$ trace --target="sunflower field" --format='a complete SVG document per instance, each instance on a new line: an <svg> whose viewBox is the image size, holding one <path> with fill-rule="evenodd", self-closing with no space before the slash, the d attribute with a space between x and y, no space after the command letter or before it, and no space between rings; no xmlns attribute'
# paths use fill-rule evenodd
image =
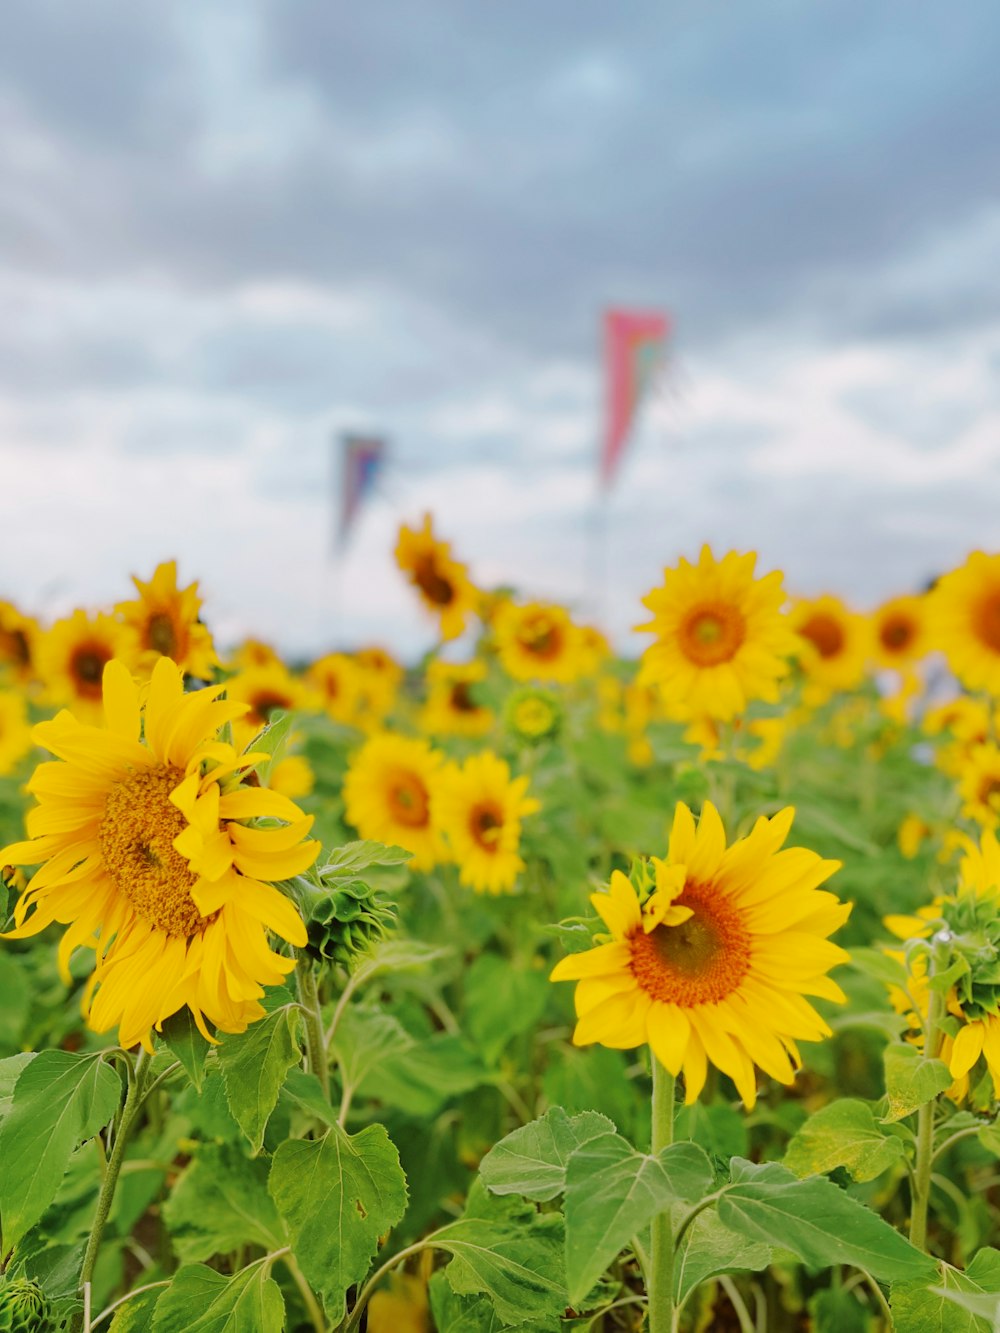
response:
<svg viewBox="0 0 1000 1333"><path fill-rule="evenodd" d="M625 1333L990 1333L1000 1320L1000 557L977 552L929 589L860 614L833 596L798 600L750 554L711 552L669 567L635 613L647 647L632 662L565 608L481 587L428 520L400 531L395 560L426 609L431 652L405 665L379 645L291 663L257 640L222 654L202 618L199 591L166 562L125 601L46 624L0 603L0 1333L64 1330L108 1333Z"/></svg>

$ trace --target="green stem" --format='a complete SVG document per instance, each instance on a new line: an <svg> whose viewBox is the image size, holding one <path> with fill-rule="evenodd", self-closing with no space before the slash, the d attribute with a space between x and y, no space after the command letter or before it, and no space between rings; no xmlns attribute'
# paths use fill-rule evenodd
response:
<svg viewBox="0 0 1000 1333"><path fill-rule="evenodd" d="M653 1219L651 1229L650 1270L647 1274L649 1301L649 1333L674 1333L673 1270L674 1249L670 1211L666 1210ZM652 1110L652 1152L657 1155L674 1140L674 1117L675 1079L651 1051L653 1083Z"/></svg>
<svg viewBox="0 0 1000 1333"><path fill-rule="evenodd" d="M296 966L296 980L299 999L305 1022L307 1052L310 1071L318 1078L327 1101L330 1095L329 1069L327 1060L318 990L312 960L303 952L299 952Z"/></svg>
<svg viewBox="0 0 1000 1333"><path fill-rule="evenodd" d="M112 1206L117 1181L120 1173L131 1128L141 1105L151 1057L145 1049L140 1049L133 1074L130 1078L124 1105L98 1198L97 1209L85 1252L80 1279L80 1288L84 1289L92 1280L103 1232Z"/></svg>
<svg viewBox="0 0 1000 1333"><path fill-rule="evenodd" d="M934 1141L935 1098L919 1107L918 1114L909 1241L918 1249L927 1251L927 1229ZM940 1024L945 1012L945 995L936 989L930 987L926 1022L924 1028L924 1056L929 1059L937 1058L943 1036ZM928 962L928 980L948 967L951 935L942 929L933 938L933 949Z"/></svg>

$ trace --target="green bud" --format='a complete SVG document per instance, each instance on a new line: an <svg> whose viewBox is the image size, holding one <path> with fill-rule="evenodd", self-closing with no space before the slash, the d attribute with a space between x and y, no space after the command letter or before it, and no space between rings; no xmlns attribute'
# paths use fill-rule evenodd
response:
<svg viewBox="0 0 1000 1333"><path fill-rule="evenodd" d="M0 1333L43 1333L50 1328L50 1308L44 1292L34 1281L26 1278L17 1278L0 1282Z"/></svg>
<svg viewBox="0 0 1000 1333"><path fill-rule="evenodd" d="M302 878L294 881L293 892L305 920L308 937L307 952L318 961L332 962L350 968L358 957L367 953L373 944L383 939L396 920L396 905L384 897L379 890L358 878L331 878L329 883L318 886Z"/></svg>

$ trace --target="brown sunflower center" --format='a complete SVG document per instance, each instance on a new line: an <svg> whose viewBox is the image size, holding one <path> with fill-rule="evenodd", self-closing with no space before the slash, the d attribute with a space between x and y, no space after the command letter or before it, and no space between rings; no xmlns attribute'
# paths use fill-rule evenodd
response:
<svg viewBox="0 0 1000 1333"><path fill-rule="evenodd" d="M992 651L1000 653L1000 590L989 593L979 602L974 613L974 631L981 642Z"/></svg>
<svg viewBox="0 0 1000 1333"><path fill-rule="evenodd" d="M911 645L916 633L916 626L910 618L902 615L894 615L886 618L881 624L879 630L879 636L883 647L886 651L894 653L902 653Z"/></svg>
<svg viewBox="0 0 1000 1333"><path fill-rule="evenodd" d="M260 726L266 724L274 712L280 710L290 710L293 706L293 701L286 695L280 694L276 691L262 691L249 700L251 711L247 719L254 724Z"/></svg>
<svg viewBox="0 0 1000 1333"><path fill-rule="evenodd" d="M139 917L168 935L188 938L206 925L189 891L196 881L186 860L173 848L173 841L188 824L183 814L168 799L184 777L183 772L169 765L142 770L110 787L99 832L103 863L112 880Z"/></svg>
<svg viewBox="0 0 1000 1333"><path fill-rule="evenodd" d="M146 627L146 645L165 656L174 656L178 645L176 629L172 617L164 612L158 612L149 617Z"/></svg>
<svg viewBox="0 0 1000 1333"><path fill-rule="evenodd" d="M473 807L469 816L469 830L472 837L481 849L492 854L497 851L504 820L502 807L492 802L482 802Z"/></svg>
<svg viewBox="0 0 1000 1333"><path fill-rule="evenodd" d="M1000 807L1000 775L989 774L983 776L978 789L978 801L983 805L993 809Z"/></svg>
<svg viewBox="0 0 1000 1333"><path fill-rule="evenodd" d="M442 573L433 556L425 554L416 561L413 572L413 580L430 602L439 606L448 606L455 598L455 589L453 583Z"/></svg>
<svg viewBox="0 0 1000 1333"><path fill-rule="evenodd" d="M731 660L743 643L746 632L746 622L742 613L737 607L721 602L714 602L694 607L681 623L678 631L681 650L689 661L700 667L714 666Z"/></svg>
<svg viewBox="0 0 1000 1333"><path fill-rule="evenodd" d="M478 706L473 696L470 684L463 680L452 685L450 695L450 704L453 709L460 712L477 712Z"/></svg>
<svg viewBox="0 0 1000 1333"><path fill-rule="evenodd" d="M113 655L107 645L97 641L79 644L74 650L70 658L69 671L77 694L85 698L99 700L102 695L102 680L104 667Z"/></svg>
<svg viewBox="0 0 1000 1333"><path fill-rule="evenodd" d="M843 650L845 639L843 627L835 617L824 613L814 613L799 628L799 634L810 642L823 659L834 658Z"/></svg>
<svg viewBox="0 0 1000 1333"><path fill-rule="evenodd" d="M388 787L388 803L391 815L399 823L407 827L418 828L426 827L429 822L429 792L421 779L415 772L397 771Z"/></svg>
<svg viewBox="0 0 1000 1333"><path fill-rule="evenodd" d="M17 665L23 667L30 664L30 646L27 636L23 630L19 629L0 631L0 657Z"/></svg>
<svg viewBox="0 0 1000 1333"><path fill-rule="evenodd" d="M549 661L558 657L563 648L564 637L560 627L544 614L526 620L522 625L518 634L518 640L525 651L542 660Z"/></svg>
<svg viewBox="0 0 1000 1333"><path fill-rule="evenodd" d="M688 1008L703 1004L718 1003L735 990L750 969L752 936L736 905L711 885L688 884L675 904L692 909L693 915L678 926L660 925L647 935L640 929L629 940L632 972L640 986L656 1000Z"/></svg>

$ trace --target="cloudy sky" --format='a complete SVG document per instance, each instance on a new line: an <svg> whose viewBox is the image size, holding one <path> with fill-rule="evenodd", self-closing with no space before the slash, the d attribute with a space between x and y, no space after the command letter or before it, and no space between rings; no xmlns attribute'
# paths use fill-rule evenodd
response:
<svg viewBox="0 0 1000 1333"><path fill-rule="evenodd" d="M799 591L837 590L865 604L917 584L976 545L1000 547L1000 190L996 4L909 3L677 0L508 0L500 5L438 0L346 6L320 0L208 0L147 7L128 0L7 0L0 68L0 591L47 615L125 596L128 576L173 555L204 586L207 616L224 640L251 630L297 652L376 638L412 652L431 638L390 561L396 526L429 508L478 578L566 599L624 632L665 564L702 543L755 549ZM645 414L607 509L604 555L593 552L600 399L598 315L609 302L667 308L677 324L669 371ZM394 462L342 561L332 561L332 437L343 428L385 431Z"/></svg>

